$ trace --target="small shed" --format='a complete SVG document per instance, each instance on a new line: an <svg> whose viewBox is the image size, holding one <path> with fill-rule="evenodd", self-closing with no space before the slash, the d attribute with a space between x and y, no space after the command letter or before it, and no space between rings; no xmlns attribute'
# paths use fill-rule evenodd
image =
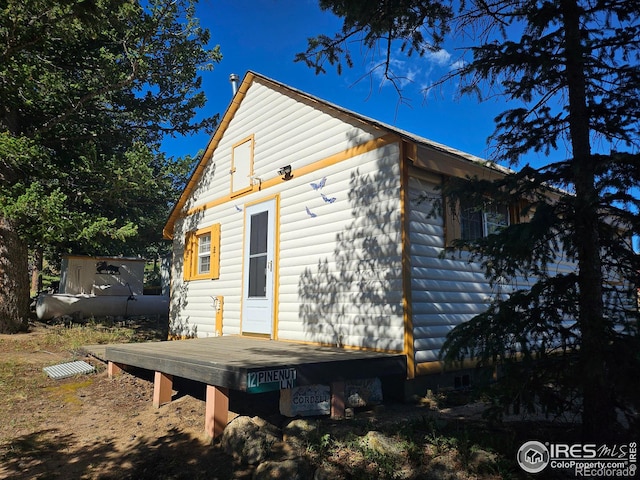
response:
<svg viewBox="0 0 640 480"><path fill-rule="evenodd" d="M61 268L61 278L59 292L63 294L76 295L82 294L99 295L143 295L145 260L140 258L110 257L101 257L70 255L62 257Z"/></svg>
<svg viewBox="0 0 640 480"><path fill-rule="evenodd" d="M167 319L169 307L169 295L144 295L144 280L145 258L101 257L70 255L63 257L59 293L38 295L35 306L36 314L40 320L47 320L69 316L78 320L89 317L106 317L152 316ZM163 261L162 280L166 280L167 263Z"/></svg>

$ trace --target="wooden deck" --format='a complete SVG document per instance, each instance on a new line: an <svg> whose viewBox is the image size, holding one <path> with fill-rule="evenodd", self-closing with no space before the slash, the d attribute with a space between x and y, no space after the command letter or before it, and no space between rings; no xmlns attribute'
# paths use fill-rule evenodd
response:
<svg viewBox="0 0 640 480"><path fill-rule="evenodd" d="M331 385L332 416L337 417L344 415L344 382L348 380L377 377L406 375L406 355L344 349L238 336L225 336L177 341L106 345L100 353L109 364L109 375L113 375L130 366L147 369L155 372L153 404L157 407L171 400L173 377L180 377L207 384L205 430L212 439L220 434L225 427L228 411L228 389L252 393L258 393L315 384Z"/></svg>

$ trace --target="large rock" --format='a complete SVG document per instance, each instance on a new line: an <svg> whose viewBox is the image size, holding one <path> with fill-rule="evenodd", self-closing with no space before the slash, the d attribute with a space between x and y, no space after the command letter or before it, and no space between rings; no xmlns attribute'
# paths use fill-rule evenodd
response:
<svg viewBox="0 0 640 480"><path fill-rule="evenodd" d="M280 440L280 432L277 428L258 417L239 416L229 423L226 427L221 438L221 445L225 452L244 464L251 465L257 464L266 460L270 452L272 445Z"/></svg>

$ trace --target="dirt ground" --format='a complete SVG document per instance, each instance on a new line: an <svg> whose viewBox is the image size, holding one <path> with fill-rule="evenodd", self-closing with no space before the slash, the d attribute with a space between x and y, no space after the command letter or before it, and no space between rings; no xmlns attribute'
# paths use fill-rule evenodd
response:
<svg viewBox="0 0 640 480"><path fill-rule="evenodd" d="M0 408L2 420L0 424L0 478L15 479L200 479L252 479L253 469L236 464L217 444L211 445L204 434L204 385L174 383L177 392L172 402L156 410L152 405L153 385L148 373L124 374L108 379L105 365L101 362L73 351L42 347L36 337L47 334L47 327L35 325L29 334L0 335L0 360L16 374L3 384L0 378ZM270 401L263 401L255 396L230 398L231 418L238 414L260 415L275 424L283 421ZM42 367L73 361L84 360L96 367L96 373L59 380L50 379L42 371ZM415 414L420 416L419 406L402 405L385 409L385 420L392 422Z"/></svg>
<svg viewBox="0 0 640 480"><path fill-rule="evenodd" d="M204 403L196 389L186 385L187 394L178 393L170 404L155 409L152 405L153 384L151 378L127 374L108 379L105 364L91 357L81 356L77 352L32 350L33 338L45 334L44 327L35 325L28 334L0 335L0 359L14 363L18 374L27 382L29 377L37 377L37 384L26 394L20 392L16 398L4 398L0 427L0 479L93 479L158 478L221 479L246 477L220 449L211 446L204 434ZM42 371L43 366L55 365L76 360L84 360L96 367L96 373L59 380L50 379Z"/></svg>

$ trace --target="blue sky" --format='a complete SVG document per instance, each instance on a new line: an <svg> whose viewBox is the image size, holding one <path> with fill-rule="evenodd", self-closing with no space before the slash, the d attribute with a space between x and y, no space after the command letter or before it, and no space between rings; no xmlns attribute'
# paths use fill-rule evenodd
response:
<svg viewBox="0 0 640 480"><path fill-rule="evenodd" d="M359 46L353 45L354 68L345 70L339 76L332 67L327 69L327 74L316 75L313 69L293 61L295 54L305 50L308 37L323 33L330 35L339 30L342 22L329 12L321 12L316 0L200 0L196 11L202 25L210 30L213 44L219 44L224 58L211 72L203 72L203 83L208 99L205 114L224 113L232 96L229 74L236 73L242 78L247 71L251 70L361 114L483 158L492 157L486 142L493 129L493 118L505 109L505 105L492 100L479 104L475 98L456 99L454 85L449 85L425 99L422 91L447 71L461 54L454 44L428 58L412 57L408 62L399 55L394 61L394 67L412 80L404 85L403 94L411 104L401 104L398 94L390 84L382 84L376 76L362 78L373 66L372 58L358 58ZM204 134L191 138L183 138L165 142L164 149L171 156L194 155L205 146L210 136Z"/></svg>

